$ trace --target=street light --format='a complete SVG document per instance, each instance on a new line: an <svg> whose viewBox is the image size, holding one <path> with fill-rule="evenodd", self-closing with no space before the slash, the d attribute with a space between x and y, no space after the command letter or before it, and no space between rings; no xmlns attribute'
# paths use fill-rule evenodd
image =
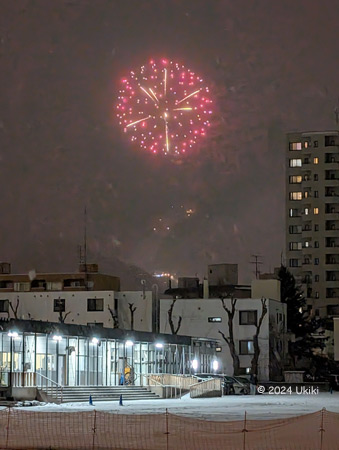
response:
<svg viewBox="0 0 339 450"><path fill-rule="evenodd" d="M155 344L155 347L159 349L162 349L164 346L164 344L159 342Z"/></svg>
<svg viewBox="0 0 339 450"><path fill-rule="evenodd" d="M62 340L62 336L58 335L54 335L53 338L54 341L60 342Z"/></svg>
<svg viewBox="0 0 339 450"><path fill-rule="evenodd" d="M99 341L99 339L95 337L93 337L91 341L92 344L97 345L98 345Z"/></svg>
<svg viewBox="0 0 339 450"><path fill-rule="evenodd" d="M193 359L192 362L192 367L195 372L198 368L198 364L199 364L197 359Z"/></svg>
<svg viewBox="0 0 339 450"><path fill-rule="evenodd" d="M8 334L9 337L13 338L17 338L18 336L18 332L14 331L9 331Z"/></svg>
<svg viewBox="0 0 339 450"><path fill-rule="evenodd" d="M132 347L134 344L135 343L131 340L126 340L125 342L125 346L128 347Z"/></svg>

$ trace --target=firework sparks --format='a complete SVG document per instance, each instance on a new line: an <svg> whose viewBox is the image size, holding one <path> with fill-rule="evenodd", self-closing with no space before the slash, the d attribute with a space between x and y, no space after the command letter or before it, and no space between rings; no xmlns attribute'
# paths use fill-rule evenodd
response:
<svg viewBox="0 0 339 450"><path fill-rule="evenodd" d="M174 154L183 154L189 151L198 140L206 135L207 129L210 125L211 103L208 87L204 86L203 80L192 71L176 63L162 59L158 62L153 60L136 71L131 71L128 77L122 80L122 87L119 92L117 108L117 116L124 131L130 135L130 140L139 144L142 149L155 153Z"/></svg>

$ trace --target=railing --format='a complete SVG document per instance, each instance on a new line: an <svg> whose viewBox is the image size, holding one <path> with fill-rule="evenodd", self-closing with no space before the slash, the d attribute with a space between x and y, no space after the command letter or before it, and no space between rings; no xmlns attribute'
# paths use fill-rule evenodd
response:
<svg viewBox="0 0 339 450"><path fill-rule="evenodd" d="M190 397L192 398L207 397L218 396L222 397L222 387L221 380L222 379L219 378L215 379L211 379L203 381L200 382L190 386Z"/></svg>
<svg viewBox="0 0 339 450"><path fill-rule="evenodd" d="M11 385L14 387L35 387L36 385L36 373L34 372L12 372L11 375Z"/></svg>
<svg viewBox="0 0 339 450"><path fill-rule="evenodd" d="M43 391L48 395L57 399L58 400L63 401L63 387L62 385L47 377L39 373L36 373L38 379L40 380L36 382L36 384L37 388Z"/></svg>
<svg viewBox="0 0 339 450"><path fill-rule="evenodd" d="M191 385L196 383L197 378L193 376L176 375L168 374L152 374L148 375L142 375L141 382L143 386L156 393L163 398L172 398L181 397L185 392L189 391Z"/></svg>

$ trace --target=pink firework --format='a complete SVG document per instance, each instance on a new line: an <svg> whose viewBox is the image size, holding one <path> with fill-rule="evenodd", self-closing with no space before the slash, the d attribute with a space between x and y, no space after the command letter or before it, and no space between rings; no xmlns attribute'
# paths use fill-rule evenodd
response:
<svg viewBox="0 0 339 450"><path fill-rule="evenodd" d="M187 153L199 139L205 136L210 123L209 118L212 113L208 87L204 85L202 78L190 70L174 62L163 59L159 61L152 60L137 71L131 71L128 77L122 79L122 87L119 92L117 108L117 115L120 124L132 142L139 144L142 149L155 153L160 153L178 155Z"/></svg>

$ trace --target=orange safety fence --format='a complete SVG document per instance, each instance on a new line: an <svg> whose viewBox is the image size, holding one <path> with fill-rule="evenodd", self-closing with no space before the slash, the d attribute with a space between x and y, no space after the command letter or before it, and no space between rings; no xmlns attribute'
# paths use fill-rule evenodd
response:
<svg viewBox="0 0 339 450"><path fill-rule="evenodd" d="M34 412L8 408L0 412L0 449L42 449L57 450L75 449L166 450L323 450L339 450L339 414L323 410L313 413L285 419L267 420L248 420L245 413L244 420L230 422L210 421L180 416L168 413L141 415L129 415L96 411L86 412Z"/></svg>

